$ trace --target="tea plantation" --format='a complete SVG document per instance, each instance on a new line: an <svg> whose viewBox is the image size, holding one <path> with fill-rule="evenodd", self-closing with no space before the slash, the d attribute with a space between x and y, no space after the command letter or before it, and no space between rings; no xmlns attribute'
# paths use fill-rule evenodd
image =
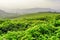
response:
<svg viewBox="0 0 60 40"><path fill-rule="evenodd" d="M0 19L0 40L60 40L60 14L59 13L49 12L44 12L46 13L42 12L41 13L37 13L33 14L35 13L31 14L23 15L17 18L9 19Z"/></svg>

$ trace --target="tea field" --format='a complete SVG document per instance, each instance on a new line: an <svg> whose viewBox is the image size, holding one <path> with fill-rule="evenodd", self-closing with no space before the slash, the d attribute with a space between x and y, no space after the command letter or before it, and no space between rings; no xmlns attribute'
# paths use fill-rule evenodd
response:
<svg viewBox="0 0 60 40"><path fill-rule="evenodd" d="M60 14L59 13L51 12L40 12L38 13L28 14L19 16L18 18L8 19L0 19L0 40L60 40Z"/></svg>

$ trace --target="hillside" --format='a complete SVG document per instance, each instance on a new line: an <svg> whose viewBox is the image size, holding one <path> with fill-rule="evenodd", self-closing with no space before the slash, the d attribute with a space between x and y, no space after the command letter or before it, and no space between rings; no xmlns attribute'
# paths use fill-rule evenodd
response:
<svg viewBox="0 0 60 40"><path fill-rule="evenodd" d="M60 14L51 12L44 12L46 13L42 12L42 14L40 11L39 13L31 14L21 15L20 17L12 19L4 19L6 20L0 19L0 40L60 40Z"/></svg>
<svg viewBox="0 0 60 40"><path fill-rule="evenodd" d="M21 14L12 13L8 13L2 10L0 10L0 18L12 18L17 17Z"/></svg>

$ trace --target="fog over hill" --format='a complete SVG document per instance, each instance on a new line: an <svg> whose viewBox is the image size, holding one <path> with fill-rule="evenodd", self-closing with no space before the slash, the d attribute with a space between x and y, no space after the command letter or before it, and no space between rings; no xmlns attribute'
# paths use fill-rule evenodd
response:
<svg viewBox="0 0 60 40"><path fill-rule="evenodd" d="M6 12L11 13L20 13L20 14L24 13L28 13L39 12L51 12L49 11L53 12L57 11L56 10L48 8L32 8L28 9L17 9L9 10Z"/></svg>
<svg viewBox="0 0 60 40"><path fill-rule="evenodd" d="M16 14L11 13L13 14L3 11L4 10L0 10L0 18L3 18L14 17L19 15L15 13Z"/></svg>
<svg viewBox="0 0 60 40"><path fill-rule="evenodd" d="M29 9L19 9L7 10L0 10L0 17L4 17L2 18L8 17L12 17L17 16L23 14L29 13L42 12L60 12L60 10L56 10L48 8L31 8Z"/></svg>

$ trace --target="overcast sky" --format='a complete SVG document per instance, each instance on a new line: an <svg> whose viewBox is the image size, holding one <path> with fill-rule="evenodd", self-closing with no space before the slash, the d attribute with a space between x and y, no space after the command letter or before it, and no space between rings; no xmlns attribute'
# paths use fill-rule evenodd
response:
<svg viewBox="0 0 60 40"><path fill-rule="evenodd" d="M33 8L49 8L56 9L60 9L60 0L0 0L0 9L20 9Z"/></svg>

